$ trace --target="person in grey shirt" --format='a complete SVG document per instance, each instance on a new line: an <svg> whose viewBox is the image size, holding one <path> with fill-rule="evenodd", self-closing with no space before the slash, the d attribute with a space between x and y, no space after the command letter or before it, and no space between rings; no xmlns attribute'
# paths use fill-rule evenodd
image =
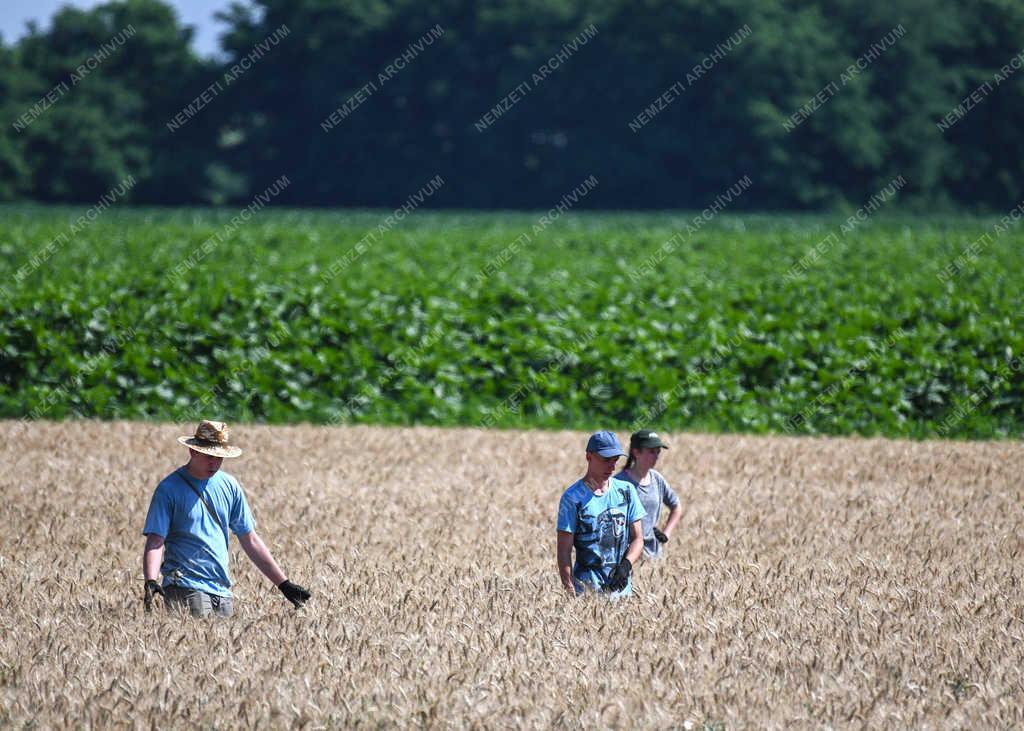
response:
<svg viewBox="0 0 1024 731"><path fill-rule="evenodd" d="M682 516L682 507L676 494L662 475L654 469L662 449L668 448L656 432L649 430L640 430L631 435L628 459L624 469L616 475L615 479L628 481L635 486L641 502L647 513L642 519L642 526L644 542L644 554L653 558L660 557L663 544L668 542ZM669 515L663 530L658 528L662 504L669 508Z"/></svg>

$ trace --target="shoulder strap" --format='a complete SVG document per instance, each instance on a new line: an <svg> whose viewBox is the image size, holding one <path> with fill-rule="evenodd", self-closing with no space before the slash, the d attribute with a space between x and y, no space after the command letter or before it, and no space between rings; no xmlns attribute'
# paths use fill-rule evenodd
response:
<svg viewBox="0 0 1024 731"><path fill-rule="evenodd" d="M208 511L214 518L221 530L224 531L224 526L219 516L213 507L202 494L198 488L186 475L179 470L175 472L192 490L202 502Z"/></svg>

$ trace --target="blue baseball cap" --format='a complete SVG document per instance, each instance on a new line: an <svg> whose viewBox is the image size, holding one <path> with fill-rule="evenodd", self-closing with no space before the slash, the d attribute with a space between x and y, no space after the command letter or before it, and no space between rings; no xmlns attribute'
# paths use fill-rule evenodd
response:
<svg viewBox="0 0 1024 731"><path fill-rule="evenodd" d="M625 453L616 435L609 431L603 430L593 433L588 441L586 451L596 453L602 457L625 456Z"/></svg>

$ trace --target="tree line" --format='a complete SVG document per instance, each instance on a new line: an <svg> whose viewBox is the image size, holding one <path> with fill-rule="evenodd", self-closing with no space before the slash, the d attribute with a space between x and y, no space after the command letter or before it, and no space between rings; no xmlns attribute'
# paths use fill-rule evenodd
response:
<svg viewBox="0 0 1024 731"><path fill-rule="evenodd" d="M1018 133L1024 108L1024 5L1010 0L898 0L868 4L846 0L727 0L716 4L690 0L551 0L510 4L492 0L440 0L436 3L302 0L252 0L225 11L219 55L201 58L191 47L192 33L162 0L115 0L87 10L66 7L13 44L0 42L0 200L92 202L131 176L130 202L144 204L243 204L281 175L292 181L273 204L321 206L394 206L425 181L441 175L447 184L430 201L438 207L549 208L586 178L600 181L579 207L703 209L741 178L752 182L730 205L738 209L811 209L862 204L898 175L906 181L899 202L922 207L1007 210L1024 199L1024 142Z"/></svg>

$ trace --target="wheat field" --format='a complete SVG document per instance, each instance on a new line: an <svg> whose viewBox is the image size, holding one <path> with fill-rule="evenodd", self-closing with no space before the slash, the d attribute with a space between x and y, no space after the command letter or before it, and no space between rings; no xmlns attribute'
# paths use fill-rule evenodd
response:
<svg viewBox="0 0 1024 731"><path fill-rule="evenodd" d="M562 489L582 473L585 433L415 429L236 426L233 436L247 451L225 467L244 484L262 536L292 579L315 592L306 608L296 612L232 544L237 615L227 620L197 620L142 612L141 528L152 489L186 454L173 438L188 431L170 424L3 422L0 433L0 727L526 728L1005 728L1024 724L1024 594L1021 583L1023 449L1019 444L672 435L659 467L684 499L685 515L662 562L637 566L633 601L570 600L560 590L554 560L554 515Z"/></svg>

